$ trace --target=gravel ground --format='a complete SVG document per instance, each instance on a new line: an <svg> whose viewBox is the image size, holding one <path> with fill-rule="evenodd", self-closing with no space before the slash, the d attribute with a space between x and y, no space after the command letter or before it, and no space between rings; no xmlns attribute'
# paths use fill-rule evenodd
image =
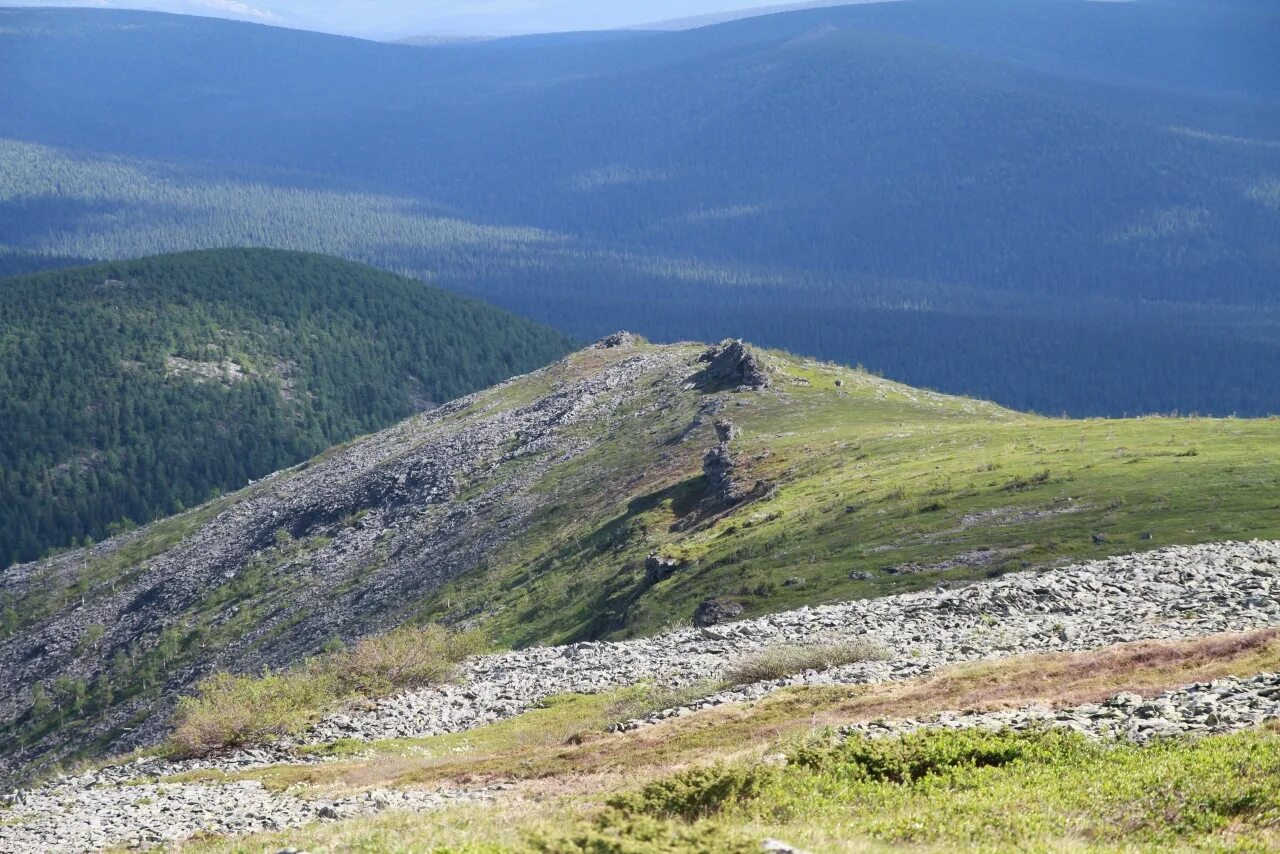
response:
<svg viewBox="0 0 1280 854"><path fill-rule="evenodd" d="M909 678L950 663L1044 651L1081 650L1146 639L1178 639L1280 625L1280 542L1251 542L1170 548L1041 572L1012 575L963 587L811 608L701 629L687 629L644 640L533 649L477 658L466 667L464 684L411 692L382 701L371 711L329 717L305 740L318 744L345 737L365 740L460 731L516 715L551 694L600 691L644 681L679 687L721 677L736 661L772 646L871 638L886 650L886 658L722 691L696 703L621 725L628 730L695 708L755 699L782 685L848 683ZM10 795L0 815L0 852L91 850L114 844L147 847L201 833L240 834L389 809L427 810L462 801L492 799L494 790L374 791L341 800L307 800L295 794L270 792L255 782L156 784L154 778L205 768L230 771L307 759L288 744L214 759L174 763L151 758L109 767ZM982 715L950 715L927 721L880 722L848 728L847 733L885 734L927 726L1069 726L1095 735L1135 737L1237 729L1280 714L1280 675L1191 686L1148 700L1132 695L1065 710L1030 709Z"/></svg>

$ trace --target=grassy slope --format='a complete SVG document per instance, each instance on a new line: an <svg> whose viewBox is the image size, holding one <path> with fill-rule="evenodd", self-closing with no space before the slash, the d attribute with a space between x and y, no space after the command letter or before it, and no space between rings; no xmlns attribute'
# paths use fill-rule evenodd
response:
<svg viewBox="0 0 1280 854"><path fill-rule="evenodd" d="M1026 416L985 403L915 390L857 371L774 353L775 390L731 395L722 414L743 430L734 450L748 465L747 479L762 478L780 485L775 498L744 506L689 532L671 532L671 524L703 493L699 457L711 444L705 428L683 444L675 440L690 423L699 400L686 395L657 412L611 425L611 441L554 471L543 486L557 501L486 570L456 579L423 613L428 617L484 605L496 637L513 644L652 632L686 620L697 602L711 594L736 598L753 614L825 601L880 595L1006 570L1091 558L1177 543L1280 536L1280 420L1199 419L1069 420ZM647 591L639 590L644 558L654 552L684 560L687 568ZM926 572L893 572L894 567L933 567L959 559L957 565ZM587 370L600 354L575 356L575 370Z"/></svg>
<svg viewBox="0 0 1280 854"><path fill-rule="evenodd" d="M508 528L512 506L499 501L483 512L482 529L511 533L458 578L397 602L394 622L473 618L498 646L644 634L687 622L698 603L711 594L737 599L751 615L851 597L875 596L1008 570L1183 542L1280 536L1280 420L1149 419L1125 421L1069 421L1021 415L990 404L915 390L854 370L769 353L775 386L763 392L708 395L682 389L684 367L647 374L616 416L567 425L570 437L604 439L574 458L550 463L521 503L533 516ZM200 591L174 620L167 653L162 639L144 638L128 680L115 685L114 703L133 702L143 719L206 650L236 650L230 660L239 668L290 636L313 612L286 610L307 588L310 556L328 554L340 532L328 530L259 552L230 583ZM35 575L16 613L36 620L136 577L178 538L188 547L217 508L206 507L45 567L65 577L47 594ZM677 514L688 514L704 492L700 457L715 441L709 421L690 431L696 412L718 402L743 432L733 443L748 482L761 477L777 484L777 494L679 532L671 529ZM585 350L543 371L484 392L439 425L441 432L467 425L480 414L529 403L576 376L591 375L654 345L640 344L638 350ZM222 508L267 491L290 490L320 464L317 460L221 500ZM509 490L516 462L476 470L462 494ZM674 577L646 588L643 561L654 551L686 561ZM415 555L388 536L371 559L409 568ZM365 588L376 589L381 576L356 574L325 601L344 603ZM58 735L59 717L54 715L21 737L31 746ZM104 747L67 729L84 755L101 755ZM291 649L268 660L281 666L319 649ZM675 353L692 363L702 345L684 344ZM86 714L96 719L101 700L95 682ZM350 630L361 635L391 623L388 617ZM950 567L920 572L889 571L908 565ZM341 461L342 447L321 456ZM62 729L88 723L71 717Z"/></svg>
<svg viewBox="0 0 1280 854"><path fill-rule="evenodd" d="M1052 739L1002 741L1000 754L1016 759L986 767L940 768L934 776L911 782L860 779L849 757L814 750L822 762L763 774L761 790L741 803L716 803L708 813L673 821L654 808L629 817L598 809L610 794L665 780L684 769L719 762L739 776L760 772L759 758L782 749L792 756L821 739L822 727L896 714L922 715L950 708L1001 708L1039 701L1066 705L1100 699L1124 689L1148 694L1189 682L1277 669L1280 653L1275 631L1174 643L1148 642L1085 653L1042 655L955 667L901 684L788 689L757 703L708 710L637 732L605 735L617 697L555 697L540 710L468 733L379 743L348 759L322 765L285 766L227 775L198 773L179 780L255 779L302 794L515 780L514 801L498 807L509 820L494 823L492 810L466 809L415 817L394 814L233 841L196 844L196 850L247 851L301 844L310 850L544 850L571 851L757 850L761 837L783 838L810 850L875 850L885 843L912 843L933 851L977 846L985 850L1088 848L1153 848L1171 843L1252 849L1275 842L1273 824L1280 800L1273 773L1280 762L1280 735L1272 730L1144 749L1099 747ZM934 752L951 759L967 742L944 738ZM574 847L608 838L626 840L631 847ZM339 757L356 746L339 744L330 750Z"/></svg>

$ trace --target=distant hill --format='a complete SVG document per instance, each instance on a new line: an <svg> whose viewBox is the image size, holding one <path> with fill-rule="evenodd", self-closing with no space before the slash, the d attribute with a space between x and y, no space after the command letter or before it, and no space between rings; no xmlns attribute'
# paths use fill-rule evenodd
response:
<svg viewBox="0 0 1280 854"><path fill-rule="evenodd" d="M0 567L173 513L316 454L332 444L384 427L410 414L540 366L568 351L568 340L558 333L500 310L388 273L333 258L272 250L216 250L111 263L0 280L0 465Z"/></svg>
<svg viewBox="0 0 1280 854"><path fill-rule="evenodd" d="M0 229L8 246L48 257L127 257L201 246L266 245L336 254L416 275L588 338L625 325L664 340L743 334L763 343L870 366L901 380L1051 413L1102 414L1167 411L1263 414L1280 410L1274 389L1280 363L1280 71L1280 9L1253 0L1140 0L1124 4L1074 0L912 0L767 14L694 30L528 37L429 47L391 45L208 19L96 10L7 10L0 14L0 74L19 83L0 92Z"/></svg>

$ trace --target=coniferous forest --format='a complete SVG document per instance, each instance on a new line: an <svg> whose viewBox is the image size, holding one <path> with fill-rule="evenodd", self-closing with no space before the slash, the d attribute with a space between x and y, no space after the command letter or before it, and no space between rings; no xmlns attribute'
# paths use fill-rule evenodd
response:
<svg viewBox="0 0 1280 854"><path fill-rule="evenodd" d="M0 281L0 452L0 566L37 557L52 548L82 543L202 503L213 495L306 459L336 443L384 427L412 413L544 365L569 350L570 342L556 332L485 305L382 271L328 257L270 250L215 250L48 272Z"/></svg>
<svg viewBox="0 0 1280 854"><path fill-rule="evenodd" d="M422 46L381 43L224 21L119 11L0 10L0 64L21 85L0 91L0 271L215 246L262 245L335 254L415 276L500 305L586 340L623 326L662 341L745 335L758 343L868 367L897 379L1043 412L1082 415L1183 411L1258 415L1280 411L1273 379L1280 366L1280 64L1272 36L1280 27L1276 5L1252 0L1156 0L1134 3L915 0L795 11L680 32L625 32Z"/></svg>

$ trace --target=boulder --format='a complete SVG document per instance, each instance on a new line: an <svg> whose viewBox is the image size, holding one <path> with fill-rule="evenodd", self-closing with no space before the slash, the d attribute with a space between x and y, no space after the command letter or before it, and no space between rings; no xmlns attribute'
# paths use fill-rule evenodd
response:
<svg viewBox="0 0 1280 854"><path fill-rule="evenodd" d="M719 442L725 444L734 440L738 435L738 428L730 421L726 419L718 419L714 422L714 426Z"/></svg>
<svg viewBox="0 0 1280 854"><path fill-rule="evenodd" d="M638 336L625 331L618 331L601 339L592 345L592 349L608 349L634 346L639 340Z"/></svg>
<svg viewBox="0 0 1280 854"><path fill-rule="evenodd" d="M653 553L645 559L645 586L651 586L672 576L681 567L681 562L673 558L662 557Z"/></svg>
<svg viewBox="0 0 1280 854"><path fill-rule="evenodd" d="M713 597L705 600L696 607L693 617L693 622L696 627L703 627L715 625L733 620L741 615L745 609L741 604L728 600Z"/></svg>

